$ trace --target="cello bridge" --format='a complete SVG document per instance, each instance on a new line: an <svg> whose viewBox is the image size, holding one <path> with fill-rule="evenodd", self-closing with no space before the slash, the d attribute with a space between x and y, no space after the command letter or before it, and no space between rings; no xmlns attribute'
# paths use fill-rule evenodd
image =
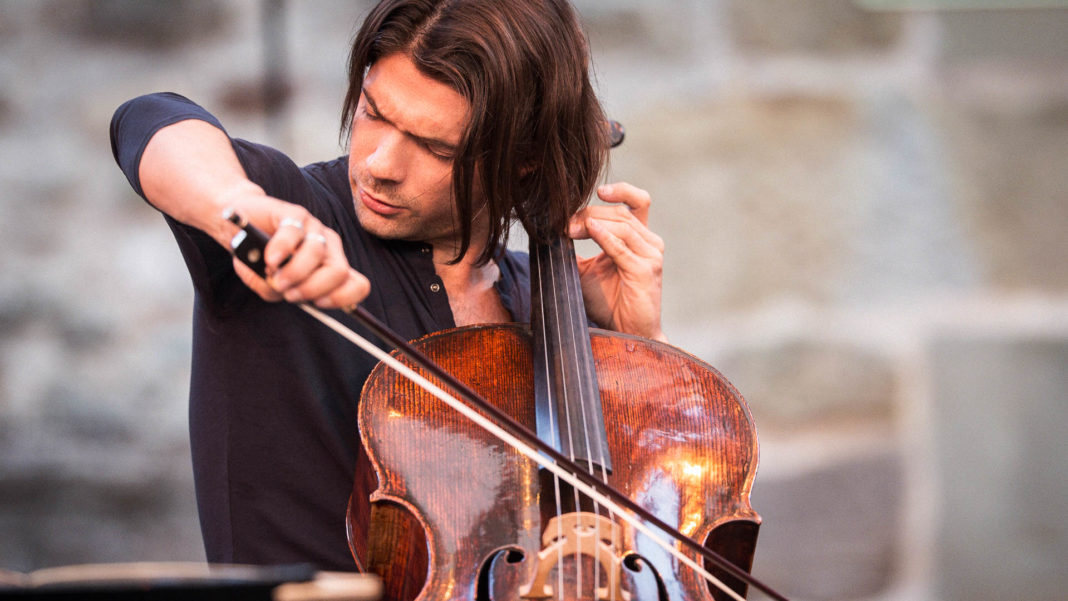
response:
<svg viewBox="0 0 1068 601"><path fill-rule="evenodd" d="M557 516L550 519L545 528L542 537L542 550L538 553L534 576L529 585L522 587L519 597L531 600L552 599L555 595L549 578L553 568L562 569L561 560L581 556L593 558L595 564L605 576L606 581L596 587L596 600L601 601L630 601L630 594L622 589L622 555L620 551L622 540L622 530L618 524L603 516L589 512L575 512Z"/></svg>

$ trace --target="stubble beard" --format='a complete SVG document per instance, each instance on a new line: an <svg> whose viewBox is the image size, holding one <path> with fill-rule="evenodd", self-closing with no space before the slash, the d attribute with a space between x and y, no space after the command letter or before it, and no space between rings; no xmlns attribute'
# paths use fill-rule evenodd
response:
<svg viewBox="0 0 1068 601"><path fill-rule="evenodd" d="M455 236L456 229L453 218L440 217L422 218L416 210L418 203L411 199L398 198L392 192L361 183L353 187L354 207L357 218L364 230L381 239L434 243L439 244ZM366 206L359 193L361 189L388 205L401 208L400 212L394 215L383 215Z"/></svg>

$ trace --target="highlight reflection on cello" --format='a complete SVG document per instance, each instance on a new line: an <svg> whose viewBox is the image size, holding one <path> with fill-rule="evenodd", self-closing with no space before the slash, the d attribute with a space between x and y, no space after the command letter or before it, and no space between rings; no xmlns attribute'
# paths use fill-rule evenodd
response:
<svg viewBox="0 0 1068 601"><path fill-rule="evenodd" d="M406 433L462 429L448 410L391 436L402 446L366 451L359 442L387 436L376 420L427 412L430 404L375 376L364 399L359 394L376 361L288 305L297 301L327 310L359 306L406 340L465 325L535 321L545 338L502 328L504 340L485 347L485 327L427 339L449 368L465 367L486 382L508 379L508 413L535 416L529 426L639 501L675 504L660 516L693 519L673 526L708 543L748 570L759 520L747 504L757 449L747 408L715 371L661 342L660 305L663 241L648 229L649 194L624 182L597 187L608 152L606 121L589 81L587 45L571 6L562 0L383 0L370 12L353 43L341 126L349 138L349 155L300 168L278 151L229 137L211 113L179 95L156 93L120 106L112 122L112 150L135 190L165 215L186 260L196 293L190 417L198 505L208 561L270 564L304 562L335 571L374 567L386 576L391 596L415 595L427 574L418 557L422 538L476 555L466 581L438 579L440 597L488 594L498 598L593 598L601 588L613 599L710 595L705 584L647 547L643 536L606 517L602 505L583 501L493 441L470 446L465 438L405 439ZM229 208L271 237L264 251L265 280L228 253L235 227L220 216ZM474 488L490 495L462 498L487 505L441 531L419 532L428 518L416 504ZM441 459L461 457L490 456L503 471L446 472L451 488L440 489ZM516 219L534 236L534 260L505 248L509 224ZM602 252L570 262L562 239L593 239ZM553 415L582 390L575 414L582 428ZM680 376L692 388L676 398L658 375ZM383 452L406 454L406 473L388 472ZM501 526L519 538L502 547L483 548ZM692 431L656 433L696 414L704 414ZM578 559L538 559L539 551L567 548ZM368 327L337 310L338 320L365 335ZM594 333L591 350L585 318L618 334ZM461 557L433 549L436 569ZM566 360L534 371L534 357ZM590 575L564 578L566 563ZM379 405L370 403L375 386L386 389ZM420 487L439 496L402 497ZM372 512L365 500L373 491L380 501ZM681 437L687 444L668 449L664 441ZM604 205L583 206L594 191ZM595 375L613 362L610 380ZM519 571L503 566L522 557ZM545 292L531 297L532 281ZM365 431L357 431L357 404ZM572 318L558 320L557 306Z"/></svg>

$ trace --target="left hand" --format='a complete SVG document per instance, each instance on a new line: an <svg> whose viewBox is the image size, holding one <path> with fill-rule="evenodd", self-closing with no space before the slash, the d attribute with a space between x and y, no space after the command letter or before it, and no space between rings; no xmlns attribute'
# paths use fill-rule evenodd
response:
<svg viewBox="0 0 1068 601"><path fill-rule="evenodd" d="M661 326L662 269L664 241L646 226L651 198L646 191L625 183L602 185L597 191L598 198L610 204L584 207L572 217L569 232L572 239L592 239L604 251L594 257L578 258L578 267L588 316L599 325L618 331L666 342Z"/></svg>

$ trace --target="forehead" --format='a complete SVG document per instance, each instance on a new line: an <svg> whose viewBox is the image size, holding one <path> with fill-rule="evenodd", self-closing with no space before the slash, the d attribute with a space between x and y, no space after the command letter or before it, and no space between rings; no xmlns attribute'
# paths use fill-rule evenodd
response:
<svg viewBox="0 0 1068 601"><path fill-rule="evenodd" d="M408 56L400 53L394 53L381 58L370 67L364 80L364 92L373 102L380 115L408 133L419 137L436 139L453 144L458 144L468 117L468 102L457 92L450 87L425 75L417 69Z"/></svg>

